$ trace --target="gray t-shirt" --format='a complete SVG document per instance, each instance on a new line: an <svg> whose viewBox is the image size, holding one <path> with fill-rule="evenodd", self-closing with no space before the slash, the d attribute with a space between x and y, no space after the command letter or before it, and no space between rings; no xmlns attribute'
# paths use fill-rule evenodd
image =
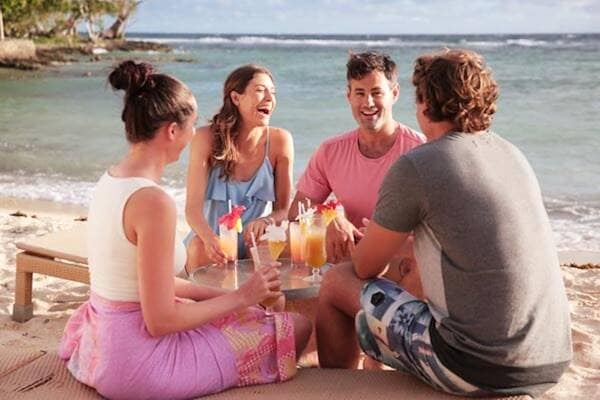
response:
<svg viewBox="0 0 600 400"><path fill-rule="evenodd" d="M401 232L415 231L415 254L421 275L424 292L435 322L430 328L433 347L441 361L464 379L480 386L513 393L511 388L531 386L531 394L535 395L557 381L572 358L569 309L552 233L536 178L526 159L516 147L494 133L477 134L452 133L417 148L400 158L390 169L381 187L373 219L378 224L390 230Z"/></svg>

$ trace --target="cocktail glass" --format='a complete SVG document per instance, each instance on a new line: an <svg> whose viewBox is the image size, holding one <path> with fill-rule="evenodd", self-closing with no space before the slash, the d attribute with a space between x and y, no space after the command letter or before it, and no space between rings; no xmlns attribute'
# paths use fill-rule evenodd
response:
<svg viewBox="0 0 600 400"><path fill-rule="evenodd" d="M238 253L238 233L236 228L230 229L229 230L225 224L219 224L219 240L222 251L225 253L228 262L232 262L235 264L237 263Z"/></svg>
<svg viewBox="0 0 600 400"><path fill-rule="evenodd" d="M285 248L288 242L284 241L269 240L267 244L268 244L268 248L271 258L276 261L279 257Z"/></svg>
<svg viewBox="0 0 600 400"><path fill-rule="evenodd" d="M320 215L315 215L306 228L306 234L304 238L304 250L303 254L305 263L312 268L312 275L304 279L314 283L320 283L322 279L320 272L320 268L325 264L327 259L326 248L326 224L324 218Z"/></svg>
<svg viewBox="0 0 600 400"><path fill-rule="evenodd" d="M276 260L272 258L272 251L269 245L263 245L257 246L255 245L251 247L250 251L254 265L255 271L263 265L270 265ZM273 299L268 299L264 300L261 304L265 307L265 315L270 318L274 313L272 307L277 303L278 297ZM279 291L280 287L272 289L275 291Z"/></svg>
<svg viewBox="0 0 600 400"><path fill-rule="evenodd" d="M301 265L304 261L302 251L303 238L301 226L299 222L291 222L289 226L289 230L290 252L292 264L297 265Z"/></svg>

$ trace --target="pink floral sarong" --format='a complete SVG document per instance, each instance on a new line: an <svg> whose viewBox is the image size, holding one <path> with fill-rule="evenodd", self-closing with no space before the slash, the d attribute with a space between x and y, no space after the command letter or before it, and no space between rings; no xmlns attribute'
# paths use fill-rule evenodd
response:
<svg viewBox="0 0 600 400"><path fill-rule="evenodd" d="M67 323L59 349L59 356L67 361L67 367L77 380L94 388L101 394L109 398L141 399L190 398L218 392L231 387L276 382L289 379L296 373L296 365L293 320L288 313L278 313L271 317L266 317L263 310L257 307L250 307L195 329L157 337L150 336L145 327L139 303L111 301L92 293L89 301L83 304L72 316Z"/></svg>

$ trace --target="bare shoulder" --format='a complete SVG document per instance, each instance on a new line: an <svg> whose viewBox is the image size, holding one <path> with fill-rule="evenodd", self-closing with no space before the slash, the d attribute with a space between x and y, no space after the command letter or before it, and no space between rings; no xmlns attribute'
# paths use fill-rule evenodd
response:
<svg viewBox="0 0 600 400"><path fill-rule="evenodd" d="M289 146L293 141L292 134L288 131L282 128L274 127L270 127L270 133L271 137L270 139L274 145L282 147Z"/></svg>
<svg viewBox="0 0 600 400"><path fill-rule="evenodd" d="M145 216L152 215L153 218L146 218L150 220L156 219L154 217L176 215L176 207L173 199L165 191L158 187L154 186L150 186L139 189L139 190L132 194L127 204L127 212L135 216Z"/></svg>
<svg viewBox="0 0 600 400"><path fill-rule="evenodd" d="M210 153L212 150L214 139L209 125L205 125L207 126L198 127L192 140L191 145L191 150L203 153Z"/></svg>

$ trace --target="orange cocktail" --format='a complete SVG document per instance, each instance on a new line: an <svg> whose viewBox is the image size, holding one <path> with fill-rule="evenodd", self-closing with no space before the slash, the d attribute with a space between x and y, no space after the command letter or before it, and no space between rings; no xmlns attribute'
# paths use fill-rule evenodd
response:
<svg viewBox="0 0 600 400"><path fill-rule="evenodd" d="M289 226L289 232L290 250L291 260L293 264L300 264L304 261L302 253L302 235L301 224L298 222L291 222Z"/></svg>
<svg viewBox="0 0 600 400"><path fill-rule="evenodd" d="M237 260L238 254L238 233L236 228L232 229L228 229L225 224L219 224L219 241L221 249L225 254L228 261L233 261Z"/></svg>
<svg viewBox="0 0 600 400"><path fill-rule="evenodd" d="M218 221L219 223L219 241L221 249L225 254L228 262L237 262L238 254L238 234L242 232L242 222L241 217L245 209L245 206L234 206L230 212L220 217Z"/></svg>
<svg viewBox="0 0 600 400"><path fill-rule="evenodd" d="M308 279L314 282L318 282L322 279L319 270L325 264L327 259L326 246L326 226L324 218L316 214L312 219L307 227L304 239L303 255L305 263L310 266L313 270L312 276Z"/></svg>

